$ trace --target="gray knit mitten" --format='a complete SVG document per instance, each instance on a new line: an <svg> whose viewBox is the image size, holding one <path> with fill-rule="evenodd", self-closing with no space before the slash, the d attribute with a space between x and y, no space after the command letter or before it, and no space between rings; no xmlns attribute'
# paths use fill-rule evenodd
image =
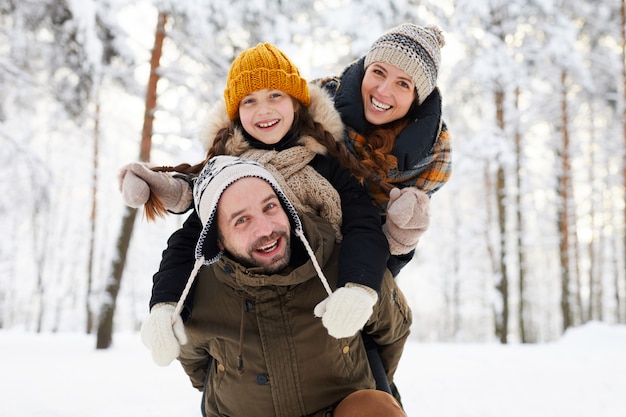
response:
<svg viewBox="0 0 626 417"><path fill-rule="evenodd" d="M191 188L188 182L181 178L175 177L169 173L165 172L156 172L150 169L148 164L140 162L133 162L122 167L118 176L120 189L124 201L126 205L136 208L140 207L147 202L151 193L156 194L161 200L165 208L172 213L182 213L189 209L191 205L193 197Z"/></svg>
<svg viewBox="0 0 626 417"><path fill-rule="evenodd" d="M394 255L399 255L408 253L416 247L419 240L423 233L428 229L429 223L429 217L430 199L426 193L414 187L408 187L401 190L397 188L392 189L390 193L390 197L387 208L387 219L383 226L383 230L388 240L391 254Z"/></svg>

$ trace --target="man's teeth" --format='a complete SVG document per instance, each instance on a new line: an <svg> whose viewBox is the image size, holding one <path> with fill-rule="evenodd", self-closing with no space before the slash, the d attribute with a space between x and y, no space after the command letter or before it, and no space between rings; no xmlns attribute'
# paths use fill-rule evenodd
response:
<svg viewBox="0 0 626 417"><path fill-rule="evenodd" d="M270 127L278 123L278 120L273 120L273 121L265 123L259 123L258 126L262 128L265 128Z"/></svg>
<svg viewBox="0 0 626 417"><path fill-rule="evenodd" d="M378 101L374 98L372 98L372 103L377 109L382 111L387 110L392 107L392 106L384 104Z"/></svg>
<svg viewBox="0 0 626 417"><path fill-rule="evenodd" d="M257 251L266 253L270 252L276 248L278 244L278 240L277 240L272 243L268 245L258 248L257 247Z"/></svg>

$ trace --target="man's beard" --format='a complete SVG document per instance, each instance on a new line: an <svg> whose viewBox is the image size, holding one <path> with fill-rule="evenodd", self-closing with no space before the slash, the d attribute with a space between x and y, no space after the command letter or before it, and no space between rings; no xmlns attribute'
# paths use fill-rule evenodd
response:
<svg viewBox="0 0 626 417"><path fill-rule="evenodd" d="M247 255L235 254L229 250L228 252L231 258L246 268L261 268L262 273L268 275L278 273L288 266L291 258L291 245L289 233L281 232L275 232L268 238L263 238L253 243L247 252ZM277 239L279 236L285 241L285 251L280 255L274 257L269 262L262 265L254 258L253 254L256 248L263 246L267 242Z"/></svg>

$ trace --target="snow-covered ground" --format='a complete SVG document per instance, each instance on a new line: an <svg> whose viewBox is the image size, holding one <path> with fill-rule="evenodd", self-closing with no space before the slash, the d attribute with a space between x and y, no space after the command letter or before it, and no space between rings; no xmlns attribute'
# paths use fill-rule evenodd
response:
<svg viewBox="0 0 626 417"><path fill-rule="evenodd" d="M568 332L559 342L537 345L460 344L426 344L411 342L407 345L397 376L397 382L409 417L623 417L626 413L626 326L592 323ZM0 417L169 417L200 416L200 393L193 389L176 361L168 367L157 367L152 361L148 351L140 342L138 334L115 334L115 347L104 351L95 350L95 337L77 334L36 334L0 330Z"/></svg>

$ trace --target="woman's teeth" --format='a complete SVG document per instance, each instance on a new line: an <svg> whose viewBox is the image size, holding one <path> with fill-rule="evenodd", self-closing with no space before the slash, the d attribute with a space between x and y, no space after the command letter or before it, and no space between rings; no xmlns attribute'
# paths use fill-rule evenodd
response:
<svg viewBox="0 0 626 417"><path fill-rule="evenodd" d="M379 101L372 97L372 102L373 106L379 110L383 111L387 110L392 107L392 106L379 102Z"/></svg>

